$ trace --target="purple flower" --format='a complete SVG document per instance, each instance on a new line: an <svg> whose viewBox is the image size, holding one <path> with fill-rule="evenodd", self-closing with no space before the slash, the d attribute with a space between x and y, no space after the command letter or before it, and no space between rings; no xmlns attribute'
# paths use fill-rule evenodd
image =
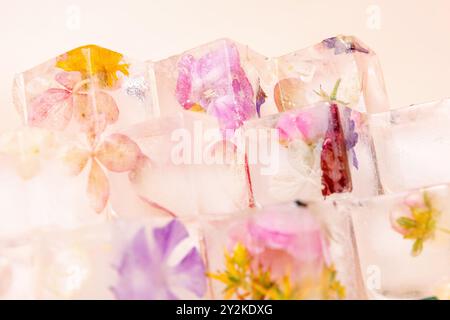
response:
<svg viewBox="0 0 450 320"><path fill-rule="evenodd" d="M347 108L345 108L344 113L344 117L346 124L347 127L345 131L345 136L346 148L350 153L352 158L352 162L353 166L357 169L359 168L359 163L354 148L356 145L358 141L358 135L355 130L355 121L351 118L352 114L352 113L351 109Z"/></svg>
<svg viewBox="0 0 450 320"><path fill-rule="evenodd" d="M253 101L254 95L253 89L240 63L239 53L235 45L226 41L226 44L218 49L210 52L198 59L189 54L183 55L178 63L178 76L175 95L179 103L186 109L191 109L195 111L205 111L209 114L218 118L221 124L224 129L235 129L242 125L244 121L252 117L256 112L256 107Z"/></svg>
<svg viewBox="0 0 450 320"><path fill-rule="evenodd" d="M203 296L206 290L205 269L203 262L197 249L193 247L176 266L172 266L167 263L172 252L182 241L188 237L188 232L180 222L174 220L165 226L153 230L153 246L149 244L146 233L145 228L141 228L135 235L130 243L125 249L118 268L119 280L112 290L116 298L126 300L137 299L141 300L168 299L172 300L180 298L173 292L178 288L189 291L199 297Z"/></svg>
<svg viewBox="0 0 450 320"><path fill-rule="evenodd" d="M323 40L322 42L325 47L329 49L334 49L335 56L345 52L346 54L354 52L369 53L369 50L365 48L360 44L358 42L355 38L347 36L336 36L338 37L333 37Z"/></svg>

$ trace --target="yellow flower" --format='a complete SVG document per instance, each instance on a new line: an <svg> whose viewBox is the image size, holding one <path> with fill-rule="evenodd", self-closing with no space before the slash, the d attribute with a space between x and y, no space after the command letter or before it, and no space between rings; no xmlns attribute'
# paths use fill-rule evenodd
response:
<svg viewBox="0 0 450 320"><path fill-rule="evenodd" d="M225 251L225 270L214 274L206 274L211 278L219 281L225 284L224 295L224 299L230 299L234 297L241 300L249 298L253 300L295 300L312 298L333 299L341 299L345 297L345 289L336 278L336 272L333 266L324 268L321 281L317 281L313 279L306 279L299 284L294 281L289 272L277 280L274 278L269 269L265 269L259 264L256 268L252 262L252 257L243 244L237 243L231 253Z"/></svg>
<svg viewBox="0 0 450 320"><path fill-rule="evenodd" d="M57 58L56 67L60 68L66 71L79 71L84 79L88 79L92 76L96 76L101 86L107 88L113 88L117 81L119 72L126 76L129 74L128 69L129 65L122 62L123 55L119 53L94 45L87 45L71 50Z"/></svg>
<svg viewBox="0 0 450 320"><path fill-rule="evenodd" d="M436 230L442 228L437 228L437 220L440 214L440 212L434 207L428 194L425 192L422 194L418 193L414 193L406 197L403 204L391 212L391 223L395 231L396 231L403 235L404 239L414 240L412 251L412 256L417 256L422 252L424 243L426 241L433 238Z"/></svg>

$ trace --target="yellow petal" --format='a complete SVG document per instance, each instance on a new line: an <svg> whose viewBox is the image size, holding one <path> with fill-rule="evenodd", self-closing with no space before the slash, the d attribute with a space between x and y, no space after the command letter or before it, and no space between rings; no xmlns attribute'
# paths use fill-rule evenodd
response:
<svg viewBox="0 0 450 320"><path fill-rule="evenodd" d="M84 79L95 76L103 88L104 87L110 88L114 87L118 79L118 73L122 73L124 75L128 75L128 64L122 62L123 58L122 54L94 45L88 45L74 49L62 55L57 58L56 67L60 68L66 71L77 71L81 73Z"/></svg>

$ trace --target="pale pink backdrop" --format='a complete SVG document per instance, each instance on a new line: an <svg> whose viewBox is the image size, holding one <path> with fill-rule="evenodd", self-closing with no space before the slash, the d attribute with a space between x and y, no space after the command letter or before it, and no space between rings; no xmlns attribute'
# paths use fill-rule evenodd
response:
<svg viewBox="0 0 450 320"><path fill-rule="evenodd" d="M402 106L450 96L450 0L413 0L342 0L338 1L298 0L220 0L154 0L150 1L138 0L42 0L36 1L14 0L1 0L0 21L1 48L0 73L0 131L16 128L19 120L11 105L11 84L14 73L24 70L65 51L84 44L92 43L107 47L139 59L159 59L221 37L229 37L246 44L266 55L275 56L314 44L324 38L342 33L356 35L376 51L380 58L392 107Z"/></svg>

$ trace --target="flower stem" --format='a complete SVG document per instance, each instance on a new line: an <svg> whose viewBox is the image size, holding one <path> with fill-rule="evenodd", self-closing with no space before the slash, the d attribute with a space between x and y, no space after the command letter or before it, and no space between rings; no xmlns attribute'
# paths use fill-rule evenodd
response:
<svg viewBox="0 0 450 320"><path fill-rule="evenodd" d="M248 193L248 197L249 205L248 203L249 208L254 208L255 206L255 205L252 182L249 168L248 157L246 152L245 155L245 172L247 181L248 189L249 195Z"/></svg>
<svg viewBox="0 0 450 320"><path fill-rule="evenodd" d="M332 101L336 100L337 96L337 92L340 84L341 83L341 79L338 79L334 86L333 90L330 96L330 100Z"/></svg>

